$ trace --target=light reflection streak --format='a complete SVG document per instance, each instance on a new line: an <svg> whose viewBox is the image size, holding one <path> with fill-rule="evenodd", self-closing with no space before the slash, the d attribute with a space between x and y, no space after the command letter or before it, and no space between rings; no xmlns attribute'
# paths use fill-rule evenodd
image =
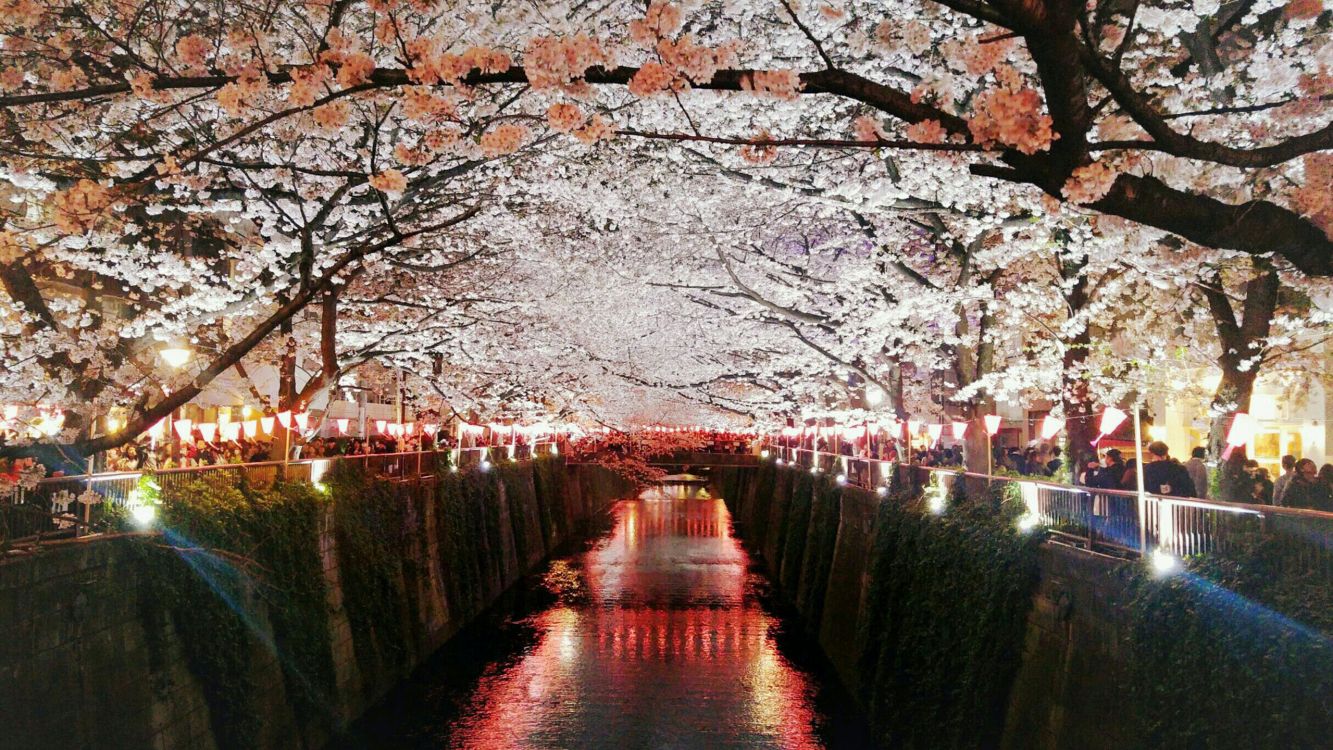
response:
<svg viewBox="0 0 1333 750"><path fill-rule="evenodd" d="M450 734L450 745L470 748L635 746L775 746L798 749L819 747L811 679L783 656L771 634L775 623L749 592L748 556L731 533L729 514L721 501L693 492L663 493L619 504L612 533L569 566L585 576L590 603L550 608L533 619L538 641L519 659L485 675Z"/></svg>

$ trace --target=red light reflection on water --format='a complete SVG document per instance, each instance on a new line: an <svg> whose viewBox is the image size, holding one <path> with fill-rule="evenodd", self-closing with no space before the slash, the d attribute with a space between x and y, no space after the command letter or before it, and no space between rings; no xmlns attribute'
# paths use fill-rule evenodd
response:
<svg viewBox="0 0 1333 750"><path fill-rule="evenodd" d="M775 623L750 592L747 553L731 535L729 515L722 501L705 497L649 493L617 506L613 532L574 562L582 570L590 596L577 605L558 605L535 616L540 637L528 652L486 673L448 734L451 746L473 748L618 747L751 747L814 748L822 746L815 734L814 684L779 652L772 633Z"/></svg>

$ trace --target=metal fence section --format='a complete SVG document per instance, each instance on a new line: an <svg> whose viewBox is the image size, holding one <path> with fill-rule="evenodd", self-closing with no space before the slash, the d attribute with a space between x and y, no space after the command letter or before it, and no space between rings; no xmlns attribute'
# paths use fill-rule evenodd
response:
<svg viewBox="0 0 1333 750"><path fill-rule="evenodd" d="M927 502L940 503L958 480L975 486L1016 485L1025 511L1023 523L1045 529L1051 536L1095 550L1130 555L1147 555L1159 551L1179 558L1224 551L1259 534L1279 532L1295 540L1306 539L1309 554L1323 567L1333 567L1333 549L1329 549L1333 528L1333 514L1314 510L1175 497L1118 490L1104 490L1073 486L1038 479L970 473L955 469L896 464L871 458L849 456L771 444L766 451L777 461L836 476L839 481L873 490L897 480L915 496L934 483L938 497L926 497Z"/></svg>
<svg viewBox="0 0 1333 750"><path fill-rule="evenodd" d="M503 460L522 460L559 453L554 442L531 445L443 449L438 451L343 456L165 469L153 472L120 472L44 478L31 488L22 488L9 499L0 499L0 547L29 545L52 539L79 537L105 530L108 508L131 509L140 505L140 482L150 475L164 493L198 481L217 481L232 484L242 481L264 487L280 479L293 482L319 483L336 462L351 462L378 476L404 481L430 477L446 465L460 471Z"/></svg>

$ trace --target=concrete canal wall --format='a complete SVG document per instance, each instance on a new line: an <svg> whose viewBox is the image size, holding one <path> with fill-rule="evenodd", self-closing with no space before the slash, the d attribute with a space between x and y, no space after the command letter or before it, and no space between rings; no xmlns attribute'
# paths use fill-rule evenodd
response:
<svg viewBox="0 0 1333 750"><path fill-rule="evenodd" d="M430 481L396 484L353 474L330 477L325 496L303 486L283 490L200 486L187 498L168 498L162 512L170 534L97 540L49 546L29 557L0 563L0 746L19 748L319 748L564 541L579 533L582 524L632 487L603 469L544 460L461 474L442 472Z"/></svg>
<svg viewBox="0 0 1333 750"><path fill-rule="evenodd" d="M954 498L945 514L933 515L912 497L883 497L857 488L838 486L830 476L766 464L756 469L718 469L713 486L728 501L739 536L760 553L770 575L863 708L884 747L1028 748L1229 747L1323 747L1333 723L1327 701L1333 657L1327 637L1191 573L1164 580L1145 574L1144 566L1049 543L1018 531L1004 497ZM1224 560L1217 569L1233 572L1239 563Z"/></svg>

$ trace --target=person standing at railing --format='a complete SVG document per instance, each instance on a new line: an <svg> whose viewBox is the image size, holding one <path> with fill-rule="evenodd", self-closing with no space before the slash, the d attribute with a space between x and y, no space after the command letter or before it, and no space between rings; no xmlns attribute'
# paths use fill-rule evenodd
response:
<svg viewBox="0 0 1333 750"><path fill-rule="evenodd" d="M1287 489L1294 477L1297 460L1294 455L1284 455L1281 459L1281 464L1283 471L1282 475L1274 482L1273 497L1273 505L1284 505L1284 497Z"/></svg>
<svg viewBox="0 0 1333 750"><path fill-rule="evenodd" d="M1188 471L1183 464L1169 456L1169 448L1163 441L1155 441L1149 444L1143 469L1144 489L1149 493L1179 497L1194 497L1195 489Z"/></svg>
<svg viewBox="0 0 1333 750"><path fill-rule="evenodd" d="M1293 477L1287 486L1284 497L1285 503L1291 507L1312 509L1324 511L1333 510L1333 488L1328 487L1319 481L1319 471L1314 461L1306 458L1297 461Z"/></svg>
<svg viewBox="0 0 1333 750"><path fill-rule="evenodd" d="M1206 456L1206 448L1197 445L1192 451L1191 459L1185 465L1194 486L1194 496L1203 499L1207 499L1209 487L1208 470L1204 460Z"/></svg>

